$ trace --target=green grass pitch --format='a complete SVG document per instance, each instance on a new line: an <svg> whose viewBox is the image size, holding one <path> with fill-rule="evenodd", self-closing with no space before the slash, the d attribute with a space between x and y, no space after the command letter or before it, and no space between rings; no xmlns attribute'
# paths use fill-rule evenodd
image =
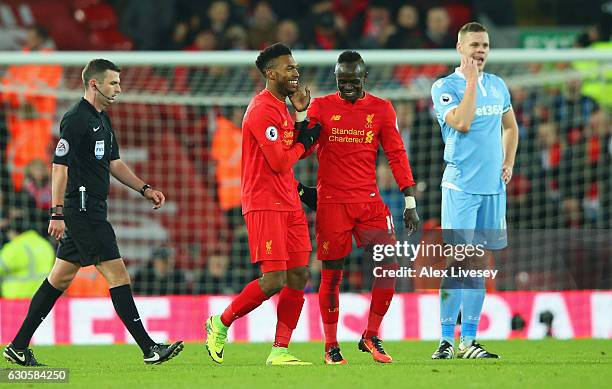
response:
<svg viewBox="0 0 612 389"><path fill-rule="evenodd" d="M385 342L385 348L396 360L390 365L375 364L369 355L358 351L355 342L341 342L343 353L349 364L345 366L325 366L322 362L322 343L298 343L291 345L290 350L298 357L313 362L314 366L288 367L268 367L264 363L270 348L269 344L234 343L226 345L224 365L213 364L202 343L189 343L178 357L165 364L156 366L144 365L138 347L134 345L90 346L35 346L36 358L52 367L70 368L70 381L67 386L58 383L56 387L108 388L266 388L309 388L424 388L444 387L455 388L612 388L612 340L548 340L539 341L514 340L483 342L487 348L503 357L499 360L456 360L434 361L429 358L437 343L433 342ZM16 367L6 362L1 367ZM34 387L30 384L19 387Z"/></svg>

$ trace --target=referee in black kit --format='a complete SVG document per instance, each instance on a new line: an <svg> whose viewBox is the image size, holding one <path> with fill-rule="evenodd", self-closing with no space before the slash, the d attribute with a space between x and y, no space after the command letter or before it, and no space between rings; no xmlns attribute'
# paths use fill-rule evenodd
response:
<svg viewBox="0 0 612 389"><path fill-rule="evenodd" d="M164 205L164 195L139 179L120 158L118 144L108 115L103 111L112 104L120 93L120 69L110 61L102 59L94 59L85 66L82 75L85 92L84 97L65 114L61 122L61 138L56 146L52 174L52 202L55 206L50 211L49 234L60 241L54 266L49 275L32 298L27 314L15 338L5 349L3 355L9 361L24 366L41 366L28 347L31 337L82 266L95 265L108 282L112 301L117 313L143 352L145 364L158 364L171 359L183 349L183 342L179 341L169 345L154 343L142 325L132 294L129 275L119 252L113 228L107 220L107 199L110 183L109 173L125 185L140 192L157 209Z"/></svg>

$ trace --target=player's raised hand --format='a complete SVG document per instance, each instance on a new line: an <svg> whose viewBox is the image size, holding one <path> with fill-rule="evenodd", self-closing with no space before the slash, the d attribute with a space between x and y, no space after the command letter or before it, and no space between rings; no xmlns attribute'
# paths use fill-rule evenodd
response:
<svg viewBox="0 0 612 389"><path fill-rule="evenodd" d="M297 91L289 96L289 98L295 110L300 112L305 111L308 107L310 103L310 89L306 86L299 85Z"/></svg>
<svg viewBox="0 0 612 389"><path fill-rule="evenodd" d="M468 56L462 55L461 60L460 70L464 75L466 79L474 79L478 77L478 69L476 60Z"/></svg>
<svg viewBox="0 0 612 389"><path fill-rule="evenodd" d="M410 236L416 231L420 221L418 214L415 208L410 209L406 208L403 215L404 223L407 230L407 235Z"/></svg>
<svg viewBox="0 0 612 389"><path fill-rule="evenodd" d="M153 204L153 209L158 209L162 207L164 205L165 201L165 197L161 191L156 190L150 188L146 189L143 196Z"/></svg>

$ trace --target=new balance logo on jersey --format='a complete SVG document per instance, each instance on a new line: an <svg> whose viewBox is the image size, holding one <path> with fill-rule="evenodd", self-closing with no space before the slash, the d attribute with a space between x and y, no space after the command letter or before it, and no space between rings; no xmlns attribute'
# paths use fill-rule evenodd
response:
<svg viewBox="0 0 612 389"><path fill-rule="evenodd" d="M476 116L482 116L501 115L503 112L503 106L501 105L486 105L478 107L477 106L476 113L475 111Z"/></svg>
<svg viewBox="0 0 612 389"><path fill-rule="evenodd" d="M341 119L341 115L332 115L331 120L334 121L339 121Z"/></svg>

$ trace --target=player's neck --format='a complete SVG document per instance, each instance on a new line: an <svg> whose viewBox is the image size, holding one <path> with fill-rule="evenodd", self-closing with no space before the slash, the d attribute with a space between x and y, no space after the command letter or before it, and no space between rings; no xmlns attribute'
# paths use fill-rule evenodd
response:
<svg viewBox="0 0 612 389"><path fill-rule="evenodd" d="M278 100L284 104L287 96L277 90L273 87L271 85L267 84L266 86L266 90L267 90Z"/></svg>
<svg viewBox="0 0 612 389"><path fill-rule="evenodd" d="M100 99L96 99L96 94L86 92L84 96L84 99L88 101L96 110L99 113L103 111L105 107L103 106L101 101L98 100Z"/></svg>

